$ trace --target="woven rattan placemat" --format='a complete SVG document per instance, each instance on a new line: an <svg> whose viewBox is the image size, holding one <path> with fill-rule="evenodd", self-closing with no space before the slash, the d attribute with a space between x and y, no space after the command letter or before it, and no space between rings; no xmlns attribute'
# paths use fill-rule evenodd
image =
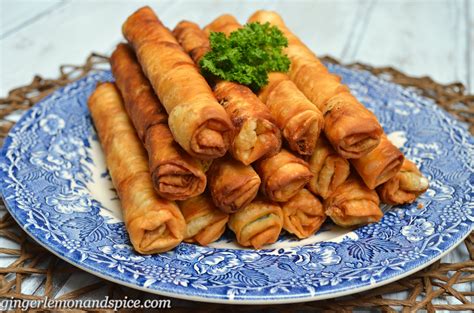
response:
<svg viewBox="0 0 474 313"><path fill-rule="evenodd" d="M299 304L258 306L258 311L273 312L312 312L321 310L329 312L343 312L365 308L376 309L386 312L393 312L397 311L410 312L422 309L432 312L436 310L465 311L474 310L473 291L460 291L459 287L474 282L474 232L463 242L467 249L469 258L459 263L442 263L438 261L425 269L408 277L385 286L349 297ZM105 281L98 282L59 296L55 295L54 277L80 270L58 259L27 237L6 211L0 199L0 237L18 244L19 248L0 247L0 255L9 255L15 259L7 268L0 268L0 298L33 299L40 299L46 296L50 299L73 299L85 296L107 286L109 298L121 299L126 295L141 298L148 297L143 293L138 293L127 288ZM36 75L30 84L11 90L6 98L0 98L0 146L14 122L7 116L27 109L55 90L93 71L107 66L107 57L92 53L83 66L66 65L60 66L60 75L58 79L45 79ZM369 71L376 75L412 89L427 97L434 99L439 105L462 121L468 123L470 132L474 134L474 95L467 95L462 83L454 83L445 85L436 83L429 77L410 77L391 67L378 68L355 62L346 66ZM257 306L236 306L201 303L172 299L172 311L217 312L254 312ZM34 295L22 293L22 282L30 275L40 276L43 282ZM333 58L324 57L325 62L340 63ZM442 299L451 304L439 304L438 299ZM96 310L96 312L104 312L108 310ZM392 296L397 293L396 299Z"/></svg>

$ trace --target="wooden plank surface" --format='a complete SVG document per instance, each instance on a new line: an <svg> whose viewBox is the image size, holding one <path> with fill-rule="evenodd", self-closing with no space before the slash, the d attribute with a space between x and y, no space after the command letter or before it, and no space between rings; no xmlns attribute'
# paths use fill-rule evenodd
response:
<svg viewBox="0 0 474 313"><path fill-rule="evenodd" d="M356 43L344 57L344 61L352 61L356 60L378 66L392 65L412 75L418 76L429 75L442 82L446 83L454 81L469 82L469 74L467 52L469 44L466 40L467 24L467 14L465 14L466 0L443 1L435 0L433 1L377 1L371 8L370 15L363 20L364 28Z"/></svg>
<svg viewBox="0 0 474 313"><path fill-rule="evenodd" d="M410 75L428 75L441 82L462 81L474 94L474 4L468 0L440 0L392 1L388 0L350 1L216 1L162 1L150 4L167 26L172 27L183 18L193 20L204 26L221 13L232 13L243 23L252 12L260 8L276 10L282 14L289 27L297 34L319 55L329 54L346 62L359 61L379 66L390 65L400 69ZM63 0L41 1L22 1L0 0L1 21L0 28L0 96L4 96L12 88L29 82L35 74L56 78L60 64L81 64L91 51L108 54L121 39L120 27L125 18L137 8L147 3L140 1L73 1ZM63 294L95 279L85 272L65 276L55 283L55 293ZM447 262L455 262L466 257L467 252L462 246L442 259ZM40 293L42 280L34 278L25 282L23 290ZM13 259L0 256L0 266L6 266ZM463 287L472 290L472 285Z"/></svg>
<svg viewBox="0 0 474 313"><path fill-rule="evenodd" d="M3 39L14 34L24 27L39 22L43 19L47 19L48 15L55 10L68 2L64 0L52 0L47 2L41 1L27 1L5 0L0 1L1 10L0 39Z"/></svg>
<svg viewBox="0 0 474 313"><path fill-rule="evenodd" d="M67 2L61 7L49 13L48 17L35 23L31 23L20 29L16 33L5 38L0 41L2 56L2 83L0 91L0 95L5 95L9 89L29 82L36 73L46 77L58 77L58 69L61 64L82 64L87 56L93 51L107 53L121 40L121 24L140 4L129 2L114 2L102 1L94 3L86 1L87 2ZM152 7L159 12L164 12L173 5L171 1L161 1ZM12 5L5 10L15 10L16 6Z"/></svg>
<svg viewBox="0 0 474 313"><path fill-rule="evenodd" d="M471 82L474 69L472 6L467 0L370 1L251 1L160 1L152 5L164 22L171 28L184 17L204 25L223 12L233 12L242 23L257 8L275 9L281 13L292 30L320 55L330 54L346 62L360 61L376 65L392 65L412 75L429 75L441 82L461 81L473 89ZM1 34L5 32L9 35L0 40L2 72L0 86L0 96L6 94L9 89L29 82L36 73L50 78L57 76L57 70L60 64L81 64L90 52L110 53L117 42L121 40L120 25L127 16L143 3L139 1L120 2L108 1L95 3L63 1L46 2L44 10L38 3L26 14L25 4L7 1L2 4L2 14L8 17L2 24ZM37 21L30 20L37 15ZM17 30L12 34L11 27Z"/></svg>

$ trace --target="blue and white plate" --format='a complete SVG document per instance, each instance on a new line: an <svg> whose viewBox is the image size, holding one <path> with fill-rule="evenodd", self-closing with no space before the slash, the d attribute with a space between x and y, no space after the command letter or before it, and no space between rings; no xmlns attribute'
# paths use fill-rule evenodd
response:
<svg viewBox="0 0 474 313"><path fill-rule="evenodd" d="M276 244L259 251L238 248L231 233L226 233L220 241L206 247L183 243L171 252L150 256L138 255L132 249L121 216L120 205L108 175L102 151L93 127L87 107L87 99L98 82L113 80L110 71L102 71L88 76L57 91L27 112L11 131L1 152L0 173L2 195L12 215L29 235L59 257L93 274L127 286L172 297L211 302L256 303L284 303L314 300L346 295L382 285L406 276L437 260L461 242L473 229L474 140L463 126L431 101L397 85L384 81L368 73L328 64L330 70L339 75L365 105L375 112L389 136L430 180L430 189L412 205L389 208L381 222L352 231L341 229L329 223L316 235L301 242L284 233Z"/></svg>

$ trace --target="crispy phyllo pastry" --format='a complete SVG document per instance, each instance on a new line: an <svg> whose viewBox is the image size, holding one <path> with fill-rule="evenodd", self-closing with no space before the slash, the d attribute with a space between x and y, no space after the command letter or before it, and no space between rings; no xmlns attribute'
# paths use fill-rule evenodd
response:
<svg viewBox="0 0 474 313"><path fill-rule="evenodd" d="M145 144L149 157L149 162L152 179L156 191L162 196L168 199L175 200L183 200L201 194L205 189L207 180L203 163L187 154L175 141L166 123L154 126L150 129Z"/></svg>
<svg viewBox="0 0 474 313"><path fill-rule="evenodd" d="M159 197L154 190L148 166L148 162L146 153L125 110L119 91L113 83L104 83L99 85L89 99L88 106L106 157L106 162L114 185L121 202L123 217L124 222L135 250L140 253L147 254L157 253L170 250L179 244L183 239L186 228L186 223L177 205L173 202Z"/></svg>
<svg viewBox="0 0 474 313"><path fill-rule="evenodd" d="M124 106L132 122L148 153L150 171L155 189L162 197L172 200L183 200L198 195L204 191L206 184L206 177L202 163L189 155L175 142L167 124L167 114L155 94L149 82L143 73L132 49L127 44L119 44L110 59L113 73L118 87L124 100Z"/></svg>
<svg viewBox="0 0 474 313"><path fill-rule="evenodd" d="M347 158L359 158L371 151L378 145L383 130L374 114L363 106L350 92L349 88L341 83L340 77L331 73L309 48L288 29L279 15L274 12L261 10L256 12L249 18L249 22L258 22L263 23L268 22L272 25L276 26L284 33L288 40L288 46L285 50L291 62L289 75L291 79L313 104L315 104L324 115L325 119L324 131L329 141L338 153Z"/></svg>
<svg viewBox="0 0 474 313"><path fill-rule="evenodd" d="M382 202L388 204L396 205L410 203L414 202L417 197L428 189L429 185L429 181L424 177L415 164L409 160L405 159L399 172L389 180L377 188L378 193Z"/></svg>
<svg viewBox="0 0 474 313"><path fill-rule="evenodd" d="M230 151L236 159L247 165L261 158L271 156L277 153L281 148L281 136L279 128L275 125L268 109L248 87L237 83L225 81L221 81L216 84L214 91L217 97L230 116L236 130Z"/></svg>
<svg viewBox="0 0 474 313"><path fill-rule="evenodd" d="M351 160L352 164L365 183L370 189L374 189L390 179L398 173L403 163L404 157L400 150L389 141L385 134L383 134L379 145L373 150L361 158Z"/></svg>
<svg viewBox="0 0 474 313"><path fill-rule="evenodd" d="M233 159L224 157L213 162L209 171L209 188L215 205L224 212L229 213L233 213L246 206L255 198L258 192L261 182L260 178L253 168L249 165L245 165Z"/></svg>
<svg viewBox="0 0 474 313"><path fill-rule="evenodd" d="M214 94L228 114L235 128L234 136L229 150L236 159L247 165L265 156L269 156L278 152L281 146L281 136L278 127L274 124L270 113L268 109L248 87L234 82L215 80ZM209 51L209 40L204 31L200 29L198 25L187 21L182 21L176 27L173 32L186 52L189 53L197 64L206 51Z"/></svg>
<svg viewBox="0 0 474 313"><path fill-rule="evenodd" d="M189 54L197 65L202 58L202 57L211 50L209 39L207 34L195 23L187 20L183 20L177 24L172 32L175 37L184 50L185 52Z"/></svg>
<svg viewBox="0 0 474 313"><path fill-rule="evenodd" d="M334 151L330 144L327 141L323 135L318 140L314 152L309 159L309 167L314 176L310 181L308 186L309 190L325 199L334 192L334 190L346 180L350 173L350 166L348 161Z"/></svg>
<svg viewBox="0 0 474 313"><path fill-rule="evenodd" d="M379 205L380 202L377 193L373 190L369 189L359 177L351 176L334 191L324 202L325 211L326 215L330 217L335 224L344 227L358 226L380 221L383 215Z"/></svg>
<svg viewBox="0 0 474 313"><path fill-rule="evenodd" d="M184 237L184 241L189 242L196 242L201 245L205 246L219 239L225 230L229 215L221 211L215 207L210 197L203 194L196 197L191 198L184 201L179 201L178 204L185 219L186 223L186 232Z"/></svg>
<svg viewBox="0 0 474 313"><path fill-rule="evenodd" d="M308 165L305 161L289 152L286 150L282 149L279 153L271 157L259 161L256 166L257 172L262 179L261 190L270 200L281 202L287 201L306 185L313 176Z"/></svg>
<svg viewBox="0 0 474 313"><path fill-rule="evenodd" d="M319 229L326 219L326 215L323 206L318 198L314 196L311 192L306 189L301 189L298 193L286 202L281 204L283 215L283 228L290 233L294 234L300 239L309 237L315 233Z"/></svg>
<svg viewBox="0 0 474 313"><path fill-rule="evenodd" d="M123 99L125 108L135 128L140 139L145 143L148 130L155 125L160 124L167 123L168 116L166 112L156 96L147 78L145 77L132 48L128 44L119 43L110 58L110 62L116 85L120 91Z"/></svg>
<svg viewBox="0 0 474 313"><path fill-rule="evenodd" d="M317 140L324 125L324 119L322 114L317 107L315 107L289 78L286 74L277 72L269 73L269 82L267 86L260 90L259 95L260 99L267 105L277 125L282 131L283 136L287 141L291 150L303 155L310 155L313 153Z"/></svg>
<svg viewBox="0 0 474 313"><path fill-rule="evenodd" d="M222 106L218 103L206 81L187 53L185 53L170 31L165 27L149 7L143 7L131 15L123 25L122 29L125 37L134 49L144 72L169 115L168 120L169 127L176 141L192 156L203 159L212 159L225 155L231 141L233 128L230 119Z"/></svg>
<svg viewBox="0 0 474 313"><path fill-rule="evenodd" d="M228 36L234 31L242 27L242 26L234 16L229 14L223 14L214 20L204 28L204 32L209 36L211 32L221 32Z"/></svg>
<svg viewBox="0 0 474 313"><path fill-rule="evenodd" d="M237 212L231 215L228 224L230 229L236 234L237 242L243 246L251 246L257 249L259 249L265 245L276 242L281 231L283 223L282 210L278 204L264 200L254 200L253 202Z"/></svg>
<svg viewBox="0 0 474 313"><path fill-rule="evenodd" d="M348 92L343 92L337 94L329 99L326 103L323 113L325 118L325 123L324 132L330 143L341 156L350 159L357 159L367 154L378 146L383 131L375 115L361 104L353 95Z"/></svg>

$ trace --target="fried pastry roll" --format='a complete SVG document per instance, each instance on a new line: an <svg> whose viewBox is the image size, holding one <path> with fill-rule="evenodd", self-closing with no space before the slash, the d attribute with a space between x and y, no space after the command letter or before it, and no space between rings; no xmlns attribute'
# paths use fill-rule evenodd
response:
<svg viewBox="0 0 474 313"><path fill-rule="evenodd" d="M214 204L222 211L228 213L233 213L249 204L257 195L261 182L260 178L252 167L241 163L233 159L224 157L213 162L209 171L209 187Z"/></svg>
<svg viewBox="0 0 474 313"><path fill-rule="evenodd" d="M236 130L230 151L236 159L247 165L259 159L271 156L277 153L281 148L281 134L279 128L275 125L268 109L248 87L237 83L226 81L221 81L216 84L214 90L215 94L230 116Z"/></svg>
<svg viewBox="0 0 474 313"><path fill-rule="evenodd" d="M384 203L393 205L410 203L414 202L417 197L428 189L429 185L429 181L422 174L417 167L415 163L407 159L404 159L403 164L399 172L389 180L377 188L378 193L382 202Z"/></svg>
<svg viewBox="0 0 474 313"><path fill-rule="evenodd" d="M211 50L210 43L208 36L199 26L199 25L193 22L185 20L181 20L175 27L172 32L178 42L182 47L186 53L188 53L195 63L198 64L201 59L205 54Z"/></svg>
<svg viewBox="0 0 474 313"><path fill-rule="evenodd" d="M192 156L202 159L213 159L224 155L228 149L232 138L233 126L225 110L216 100L209 86L190 57L183 50L172 34L161 22L149 7L143 7L131 15L123 25L122 30L125 37L134 49L144 72L169 115L168 120L169 127L175 140Z"/></svg>
<svg viewBox="0 0 474 313"><path fill-rule="evenodd" d="M228 36L234 31L242 27L242 26L234 16L229 14L223 14L214 20L204 28L204 32L209 36L211 32L221 32Z"/></svg>
<svg viewBox="0 0 474 313"><path fill-rule="evenodd" d="M123 99L125 108L135 128L140 139L145 142L147 132L153 125L167 123L168 116L166 112L156 96L148 80L144 75L139 63L131 47L123 43L119 43L110 58L110 62L116 85L120 91Z"/></svg>
<svg viewBox="0 0 474 313"><path fill-rule="evenodd" d="M366 155L358 159L351 160L352 164L367 186L371 189L373 189L387 181L398 173L403 163L404 157L400 150L391 143L384 133L383 134L379 145L373 150Z"/></svg>
<svg viewBox="0 0 474 313"><path fill-rule="evenodd" d="M106 162L114 185L121 202L123 217L124 222L134 248L137 252L145 254L157 253L170 250L179 244L183 239L186 228L186 223L178 207L174 202L163 199L155 193L148 168L147 155L123 106L122 100L118 90L113 83L104 83L99 85L89 99L88 106L106 157Z"/></svg>
<svg viewBox="0 0 474 313"><path fill-rule="evenodd" d="M214 94L229 115L235 129L234 136L230 148L231 154L238 160L247 165L263 157L272 155L278 152L281 146L281 138L280 131L274 123L269 110L248 87L234 82L224 81L215 81ZM200 29L198 25L187 21L182 21L176 27L173 32L185 51L191 55L198 65L201 57L210 49L208 36Z"/></svg>
<svg viewBox="0 0 474 313"><path fill-rule="evenodd" d="M262 180L261 189L264 194L271 200L281 202L286 202L307 184L313 176L307 163L286 150L282 149L279 153L271 157L259 161L256 166L256 170Z"/></svg>
<svg viewBox="0 0 474 313"><path fill-rule="evenodd" d="M149 82L143 73L132 49L127 44L119 44L111 56L110 61L116 84L122 95L125 108L139 136L143 142L148 153L149 167L155 189L162 197L172 200L181 200L198 195L204 191L206 184L206 177L202 163L189 155L175 142L167 124L167 114L155 94Z"/></svg>
<svg viewBox="0 0 474 313"><path fill-rule="evenodd" d="M178 204L186 222L186 232L184 237L184 241L189 242L196 242L201 245L205 246L219 239L225 230L229 217L229 215L221 211L215 207L210 197L203 194L196 197L190 198L184 201L179 201Z"/></svg>
<svg viewBox="0 0 474 313"><path fill-rule="evenodd" d="M251 246L257 249L259 249L265 245L276 242L281 231L283 223L282 210L278 204L264 200L255 200L242 209L230 216L228 224L230 229L235 233L238 243L243 246Z"/></svg>
<svg viewBox="0 0 474 313"><path fill-rule="evenodd" d="M173 137L166 124L162 124L154 126L150 129L145 144L149 157L149 162L152 179L156 191L165 198L173 200L183 200L201 194L205 189L207 180L203 163L187 154L174 140Z"/></svg>
<svg viewBox="0 0 474 313"><path fill-rule="evenodd" d="M286 74L275 72L269 74L269 81L267 85L259 91L259 97L268 106L276 124L282 131L283 136L287 141L291 150L303 155L311 155L314 151L317 140L324 125L324 117L317 107L315 107L289 78Z"/></svg>
<svg viewBox="0 0 474 313"><path fill-rule="evenodd" d="M309 167L314 176L310 181L308 186L309 190L325 199L341 184L346 180L350 173L350 166L348 161L335 152L324 136L321 136L317 142L314 152L309 159Z"/></svg>
<svg viewBox="0 0 474 313"><path fill-rule="evenodd" d="M315 233L319 229L326 219L326 215L322 204L319 199L306 189L301 189L298 193L286 202L281 204L283 215L283 228L290 233L294 234L300 239L309 237Z"/></svg>
<svg viewBox="0 0 474 313"><path fill-rule="evenodd" d="M348 92L341 92L332 97L327 101L323 112L325 119L324 133L335 150L342 156L348 159L357 159L367 154L378 146L383 131L375 115L361 104L353 95Z"/></svg>
<svg viewBox="0 0 474 313"><path fill-rule="evenodd" d="M258 22L263 23L268 22L272 25L277 26L284 34L288 38L289 44L285 51L291 60L290 73L290 78L313 104L315 104L324 115L325 121L324 131L330 143L339 154L346 158L359 158L371 151L378 145L383 130L374 114L366 108L350 93L349 88L341 83L340 77L330 73L324 65L309 48L288 29L279 15L274 12L261 10L256 12L249 18L248 22Z"/></svg>
<svg viewBox="0 0 474 313"><path fill-rule="evenodd" d="M360 178L355 176L350 176L345 182L338 186L334 192L324 201L325 212L332 220L336 224L343 227L348 227L362 225L370 223L377 222L382 218L383 214L379 206L380 201L376 192L368 188Z"/></svg>

